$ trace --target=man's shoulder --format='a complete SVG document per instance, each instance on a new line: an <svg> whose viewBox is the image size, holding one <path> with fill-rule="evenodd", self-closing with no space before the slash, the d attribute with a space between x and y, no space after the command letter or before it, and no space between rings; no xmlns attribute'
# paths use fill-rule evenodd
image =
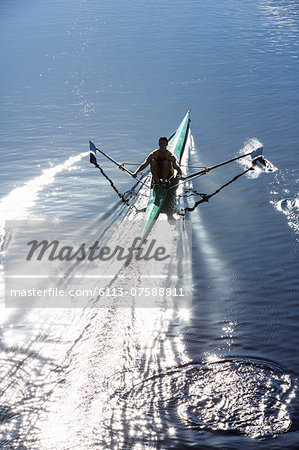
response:
<svg viewBox="0 0 299 450"><path fill-rule="evenodd" d="M155 157L156 153L158 150L159 149L156 149L152 151L148 156L148 158Z"/></svg>

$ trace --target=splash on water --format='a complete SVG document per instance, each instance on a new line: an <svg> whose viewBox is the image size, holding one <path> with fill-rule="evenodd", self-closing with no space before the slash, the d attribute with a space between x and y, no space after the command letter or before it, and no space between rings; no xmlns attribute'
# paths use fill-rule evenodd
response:
<svg viewBox="0 0 299 450"><path fill-rule="evenodd" d="M299 195L297 190L297 186L299 181L298 173L298 169L286 169L276 174L271 184L272 188L271 192L272 198L271 202L279 212L284 214L287 219L289 225L295 232L297 236L297 240L299 240Z"/></svg>
<svg viewBox="0 0 299 450"><path fill-rule="evenodd" d="M295 198L285 198L281 200L271 202L275 205L275 206L277 210L281 212L286 216L288 221L288 225L295 231L298 236L299 232L299 197Z"/></svg>
<svg viewBox="0 0 299 450"><path fill-rule="evenodd" d="M269 173L276 172L278 169L269 161L263 156L263 146L261 142L256 138L249 138L245 143L244 147L239 151L239 155L244 155L255 151L260 148L261 150L260 154L254 155L254 159L249 155L239 160L239 165L246 169L250 168L251 166L255 169L247 173L247 176L252 179L255 179L259 177L261 173ZM258 158L259 155L263 158Z"/></svg>

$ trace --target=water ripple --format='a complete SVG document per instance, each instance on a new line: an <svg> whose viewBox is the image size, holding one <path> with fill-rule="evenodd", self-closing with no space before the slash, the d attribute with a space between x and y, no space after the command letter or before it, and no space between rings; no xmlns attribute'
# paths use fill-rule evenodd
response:
<svg viewBox="0 0 299 450"><path fill-rule="evenodd" d="M159 429L159 424L166 420L168 427L176 421L177 425L204 431L228 432L245 435L255 438L260 438L287 432L292 425L291 408L297 387L293 378L279 366L271 362L252 358L246 359L235 358L203 363L188 363L147 379L135 386L123 395L121 400L126 403L126 409L130 410L130 423L131 433L138 434L144 427L144 418L150 416Z"/></svg>

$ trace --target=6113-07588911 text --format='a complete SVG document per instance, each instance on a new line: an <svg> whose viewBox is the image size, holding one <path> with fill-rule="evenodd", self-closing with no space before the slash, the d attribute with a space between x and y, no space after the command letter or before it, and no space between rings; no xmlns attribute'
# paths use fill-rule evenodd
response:
<svg viewBox="0 0 299 450"><path fill-rule="evenodd" d="M55 287L56 288L38 289L34 288L30 289L10 289L10 295L18 297L74 297L72 296L81 297L94 297L98 296L103 297L121 297L125 295L129 295L133 297L159 297L163 298L168 297L183 297L185 296L183 288L165 288L161 287L157 288L153 287L140 287L127 289L121 288L123 287L101 288L96 287L93 289L62 289Z"/></svg>

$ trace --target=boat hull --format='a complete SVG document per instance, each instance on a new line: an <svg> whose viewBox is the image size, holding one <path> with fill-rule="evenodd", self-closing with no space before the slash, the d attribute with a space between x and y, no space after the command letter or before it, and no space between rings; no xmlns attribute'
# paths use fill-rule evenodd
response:
<svg viewBox="0 0 299 450"><path fill-rule="evenodd" d="M141 237L143 240L147 237L155 222L161 210L168 193L168 189L150 189L150 195L146 210L141 233ZM184 151L188 133L189 129L190 115L190 111L189 109L184 118L178 128L176 132L169 142L168 149L175 155L179 162L180 162Z"/></svg>

